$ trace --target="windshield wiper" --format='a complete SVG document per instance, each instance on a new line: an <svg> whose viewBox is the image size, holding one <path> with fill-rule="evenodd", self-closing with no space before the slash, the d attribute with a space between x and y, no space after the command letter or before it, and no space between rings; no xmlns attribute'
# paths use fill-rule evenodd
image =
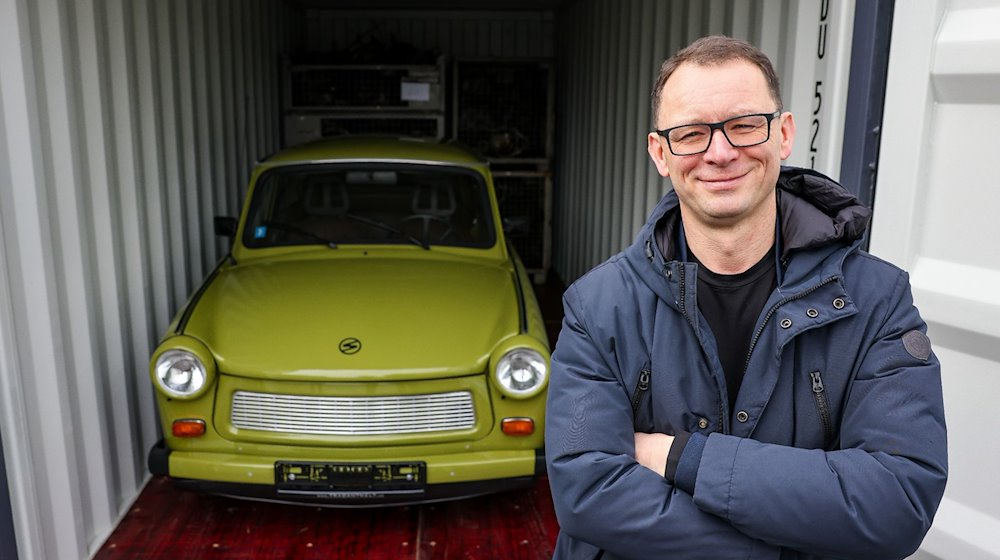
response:
<svg viewBox="0 0 1000 560"><path fill-rule="evenodd" d="M301 229L293 225L281 222L267 222L262 225L291 233L317 241L332 249L338 248L338 245L334 241L307 230Z"/></svg>
<svg viewBox="0 0 1000 560"><path fill-rule="evenodd" d="M347 213L343 217L381 230L389 232L404 238L426 250L430 250L430 245L424 241L406 233L395 227L384 222L355 214Z"/></svg>

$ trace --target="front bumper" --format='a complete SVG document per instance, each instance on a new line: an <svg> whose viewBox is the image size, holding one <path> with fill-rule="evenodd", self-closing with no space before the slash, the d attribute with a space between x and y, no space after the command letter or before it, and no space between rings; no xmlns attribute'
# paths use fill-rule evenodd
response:
<svg viewBox="0 0 1000 560"><path fill-rule="evenodd" d="M472 452L422 457L397 457L399 461L418 460L427 464L427 484L419 490L400 494L377 491L321 492L314 494L295 494L279 493L275 485L275 462L282 458L218 453L171 451L162 440L151 448L148 458L149 469L152 474L170 476L178 486L197 491L241 498L280 502L349 507L382 506L432 502L463 498L530 486L545 471L544 449L529 450Z"/></svg>

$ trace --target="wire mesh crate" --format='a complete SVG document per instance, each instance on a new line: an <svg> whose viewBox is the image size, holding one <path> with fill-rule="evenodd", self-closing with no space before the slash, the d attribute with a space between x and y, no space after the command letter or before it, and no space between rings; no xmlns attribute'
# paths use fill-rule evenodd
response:
<svg viewBox="0 0 1000 560"><path fill-rule="evenodd" d="M551 264L551 222L552 184L550 172L542 171L501 171L493 170L493 176L500 212L506 226L518 225L508 230L507 237L518 253L529 274L533 275L536 283L544 283L545 275Z"/></svg>
<svg viewBox="0 0 1000 560"><path fill-rule="evenodd" d="M551 63L545 60L457 60L454 66L453 136L460 141L476 149L493 161L522 162L526 160L547 161L552 156L552 133L554 122L554 79Z"/></svg>
<svg viewBox="0 0 1000 560"><path fill-rule="evenodd" d="M293 65L288 67L287 72L285 100L287 110L366 111L444 111L443 78L443 60L438 65L426 66L402 65Z"/></svg>

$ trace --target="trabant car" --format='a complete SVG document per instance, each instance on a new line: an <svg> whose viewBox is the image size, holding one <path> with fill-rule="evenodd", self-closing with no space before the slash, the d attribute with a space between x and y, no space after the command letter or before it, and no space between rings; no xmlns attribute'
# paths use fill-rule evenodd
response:
<svg viewBox="0 0 1000 560"><path fill-rule="evenodd" d="M246 498L347 506L402 504L459 498L528 485L543 471L544 407L549 368L549 348L542 318L527 271L507 242L488 163L459 146L426 141L357 137L325 140L281 152L256 165L240 218L215 218L216 233L232 236L231 249L177 314L151 357L150 368L164 438L149 451L150 472L168 476L182 487Z"/></svg>

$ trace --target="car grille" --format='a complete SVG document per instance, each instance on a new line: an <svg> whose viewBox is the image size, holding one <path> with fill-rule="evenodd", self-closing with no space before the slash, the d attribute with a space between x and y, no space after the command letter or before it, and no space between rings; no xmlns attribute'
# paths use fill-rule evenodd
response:
<svg viewBox="0 0 1000 560"><path fill-rule="evenodd" d="M233 394L231 420L235 428L301 434L336 435L374 435L419 433L470 429L476 425L472 394L466 391L435 394L382 397L327 397L268 394L240 391Z"/></svg>

